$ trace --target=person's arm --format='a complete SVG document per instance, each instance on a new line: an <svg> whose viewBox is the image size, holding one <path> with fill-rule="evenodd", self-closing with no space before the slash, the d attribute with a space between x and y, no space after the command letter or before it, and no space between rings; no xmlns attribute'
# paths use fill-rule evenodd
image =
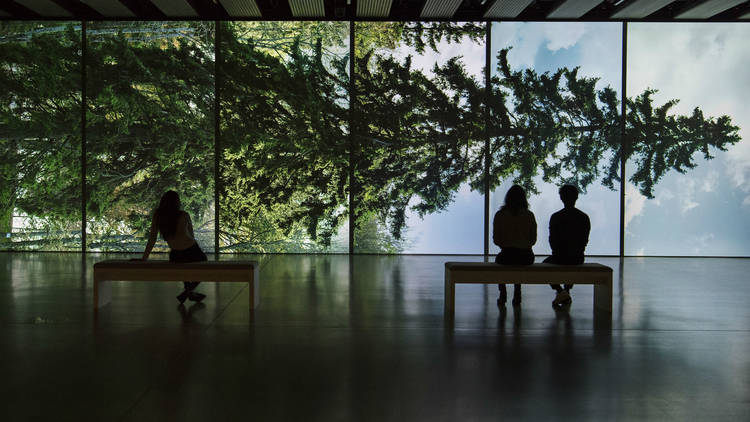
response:
<svg viewBox="0 0 750 422"><path fill-rule="evenodd" d="M585 227L584 234L585 232L583 244L584 248L588 244L590 231L591 226L590 224L590 220L588 216L589 215L584 214L585 220Z"/></svg>
<svg viewBox="0 0 750 422"><path fill-rule="evenodd" d="M557 217L556 219L556 214L553 214L550 219L549 228L549 243L553 254L560 253L561 246L560 231L559 223Z"/></svg>
<svg viewBox="0 0 750 422"><path fill-rule="evenodd" d="M194 239L195 239L194 232L191 219L189 215L185 211L184 216L187 220L187 224L188 232L191 238Z"/></svg>
<svg viewBox="0 0 750 422"><path fill-rule="evenodd" d="M155 244L157 238L158 232L158 227L157 216L156 211L154 211L152 219L150 231L149 236L145 250L141 259L143 260L147 260Z"/></svg>
<svg viewBox="0 0 750 422"><path fill-rule="evenodd" d="M501 243L502 241L502 235L500 217L500 213L498 212L494 215L493 222L493 243L498 246L502 247Z"/></svg>
<svg viewBox="0 0 750 422"><path fill-rule="evenodd" d="M537 239L537 223L536 223L534 214L530 212L531 216L531 228L530 226L531 231L530 235L531 243L532 247L536 243Z"/></svg>

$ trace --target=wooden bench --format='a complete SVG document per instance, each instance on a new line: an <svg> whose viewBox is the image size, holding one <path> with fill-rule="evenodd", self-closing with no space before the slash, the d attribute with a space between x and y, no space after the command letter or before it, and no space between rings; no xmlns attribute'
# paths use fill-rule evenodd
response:
<svg viewBox="0 0 750 422"><path fill-rule="evenodd" d="M445 315L453 317L455 306L455 285L459 283L464 284L472 283L487 284L594 284L594 308L612 313L612 268L597 263L587 263L579 265L562 265L538 263L527 266L514 266L483 262L445 262Z"/></svg>
<svg viewBox="0 0 750 422"><path fill-rule="evenodd" d="M244 282L249 284L249 303L251 311L259 305L259 278L258 263L254 261L208 261L188 263L173 263L161 260L134 261L126 260L107 260L94 263L94 306L95 310L109 303L112 297L111 286L111 281L143 281L232 282Z"/></svg>

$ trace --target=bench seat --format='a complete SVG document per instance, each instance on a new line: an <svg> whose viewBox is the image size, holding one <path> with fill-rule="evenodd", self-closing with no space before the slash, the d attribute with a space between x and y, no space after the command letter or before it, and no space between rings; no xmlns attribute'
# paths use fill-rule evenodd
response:
<svg viewBox="0 0 750 422"><path fill-rule="evenodd" d="M243 282L248 283L250 296L250 309L255 309L259 303L259 278L258 263L254 261L209 261L186 263L174 263L162 260L133 261L127 260L107 260L94 263L94 308L98 309L111 301L111 281L141 281L160 282L164 281L211 282Z"/></svg>
<svg viewBox="0 0 750 422"><path fill-rule="evenodd" d="M612 313L612 268L596 263L587 263L579 265L563 265L540 263L524 266L499 265L493 262L445 262L445 312L447 316L453 316L455 305L455 284L461 283L488 284L590 284L594 285L594 308Z"/></svg>

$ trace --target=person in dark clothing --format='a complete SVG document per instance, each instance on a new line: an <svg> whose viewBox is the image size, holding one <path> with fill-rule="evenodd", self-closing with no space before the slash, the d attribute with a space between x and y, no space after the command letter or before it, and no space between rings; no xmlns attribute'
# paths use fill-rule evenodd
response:
<svg viewBox="0 0 750 422"><path fill-rule="evenodd" d="M504 204L494 217L493 224L493 242L502 249L496 258L496 263L506 265L530 265L534 263L535 257L531 247L536 243L537 236L536 232L537 227L534 215L528 208L528 204L525 193L522 187L514 184L507 192ZM500 296L497 301L498 306L504 306L507 300L506 286L502 284L498 285ZM514 284L513 306L521 305L521 284Z"/></svg>
<svg viewBox="0 0 750 422"><path fill-rule="evenodd" d="M542 262L566 265L578 265L584 263L584 252L587 244L590 231L590 221L588 215L575 207L579 192L574 185L564 185L559 190L560 197L565 207L551 216L549 226L549 241L553 254ZM563 288L555 283L550 285L557 293L552 305L558 306L572 304L570 293L572 286L568 284Z"/></svg>
<svg viewBox="0 0 750 422"><path fill-rule="evenodd" d="M169 257L169 262L191 262L206 261L207 257L201 249L195 239L191 220L189 215L181 209L181 203L177 192L170 190L163 195L160 201L159 207L154 210L149 236L142 260L147 260L157 240L157 234L161 234L162 238L167 242L170 248ZM187 299L196 302L202 301L206 296L194 291L200 282L184 282L184 290L176 298L181 304Z"/></svg>

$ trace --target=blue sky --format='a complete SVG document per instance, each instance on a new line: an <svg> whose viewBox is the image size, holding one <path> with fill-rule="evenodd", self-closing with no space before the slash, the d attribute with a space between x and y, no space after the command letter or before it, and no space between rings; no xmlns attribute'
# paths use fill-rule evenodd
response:
<svg viewBox="0 0 750 422"><path fill-rule="evenodd" d="M750 94L750 59L746 40L750 39L750 24L629 24L628 91L630 97L649 87L660 89L655 99L659 104L676 97L681 100L674 112L689 113L698 105L708 117L728 114L741 129L742 141L727 152L715 152L716 160L698 160L698 167L683 175L673 172L664 177L655 190L656 198L649 201L630 185L626 191L626 253L652 255L733 255L750 256L750 108L746 97ZM492 34L493 68L497 51L506 46L513 46L508 59L513 68L535 68L537 72L552 71L562 66L580 66L579 75L600 77L599 87L609 85L619 92L621 81L621 25L617 23L514 23L493 23ZM456 196L456 201L443 213L426 216L422 219L412 212L407 219L409 246L405 252L424 253L482 253L483 197L465 187ZM579 200L579 207L591 216L592 229L587 254L617 254L619 245L619 192L609 190L596 181ZM529 199L539 227L538 242L534 249L537 254L549 253L547 226L549 216L561 206L557 194L557 187L539 182L541 193ZM455 55L462 55L468 70L479 76L484 62L484 46L469 44L440 46L441 55L428 53L413 62L426 69ZM501 205L509 181L491 194L492 213Z"/></svg>

